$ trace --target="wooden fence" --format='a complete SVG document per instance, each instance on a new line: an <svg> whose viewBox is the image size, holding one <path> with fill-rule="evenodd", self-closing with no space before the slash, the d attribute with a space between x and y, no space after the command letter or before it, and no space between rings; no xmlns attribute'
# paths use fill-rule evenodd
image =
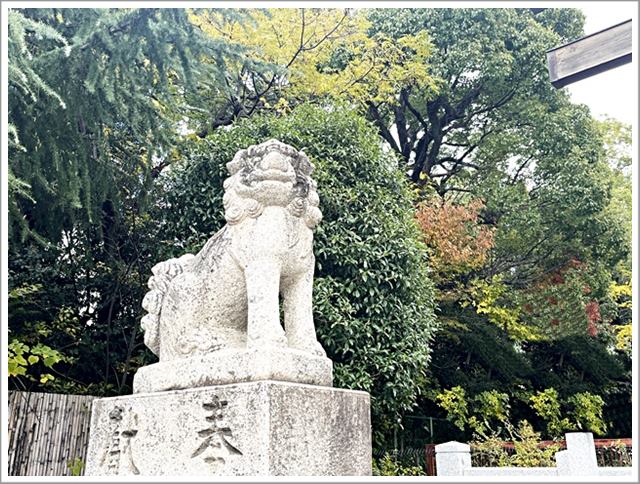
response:
<svg viewBox="0 0 640 484"><path fill-rule="evenodd" d="M39 393L12 391L9 395L9 420L8 427L9 451L8 474L26 476L68 476L74 474L73 467L76 473L82 473L79 465L85 461L88 442L92 400L97 397L88 396Z"/></svg>

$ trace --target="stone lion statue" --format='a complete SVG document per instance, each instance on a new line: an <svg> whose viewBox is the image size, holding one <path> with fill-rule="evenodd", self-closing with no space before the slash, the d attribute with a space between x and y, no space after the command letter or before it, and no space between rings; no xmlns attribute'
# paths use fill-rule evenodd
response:
<svg viewBox="0 0 640 484"><path fill-rule="evenodd" d="M227 224L208 241L199 253L165 261L154 266L148 284L150 289L141 304L148 313L142 320L146 345L163 361L208 354L221 350L276 346L299 350L318 356L324 356L325 352L316 338L312 312L312 293L314 258L312 249L313 229L321 220L316 182L310 177L313 167L306 154L276 140L270 141L239 151L227 166L230 176L224 183L225 194L223 200ZM280 321L280 294L284 318L284 329Z"/></svg>

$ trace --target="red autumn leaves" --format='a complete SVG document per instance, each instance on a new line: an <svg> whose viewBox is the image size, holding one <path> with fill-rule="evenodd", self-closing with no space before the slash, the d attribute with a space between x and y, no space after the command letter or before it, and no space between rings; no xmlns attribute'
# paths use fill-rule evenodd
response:
<svg viewBox="0 0 640 484"><path fill-rule="evenodd" d="M430 263L437 283L444 285L454 280L456 276L480 269L485 263L494 244L494 235L496 228L482 224L479 215L485 205L479 199L463 205L437 199L419 204L416 216L417 221L423 233L425 242L431 253ZM544 320L554 332L561 331L564 322L574 325L586 320L586 333L594 338L598 332L597 323L602 320L599 303L595 299L585 301L584 297L592 293L592 288L584 281L587 270L587 264L573 257L566 264L526 291L525 301L522 307L524 318L535 318L539 324L544 324ZM573 292L573 297L567 298L561 295Z"/></svg>

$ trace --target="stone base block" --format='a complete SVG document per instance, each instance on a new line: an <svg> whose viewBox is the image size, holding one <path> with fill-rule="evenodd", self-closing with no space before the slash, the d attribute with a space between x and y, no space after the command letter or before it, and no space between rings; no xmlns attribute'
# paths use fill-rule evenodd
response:
<svg viewBox="0 0 640 484"><path fill-rule="evenodd" d="M364 392L274 381L261 381L101 399L93 401L90 438L85 475L162 476L335 476L371 475L370 396Z"/></svg>
<svg viewBox="0 0 640 484"><path fill-rule="evenodd" d="M184 358L156 363L140 368L134 376L133 387L134 393L155 392L223 384L265 380L284 381L314 385L332 386L332 361L326 357L319 357L302 351L285 348L268 348L263 350L258 349L248 350L222 350L203 356Z"/></svg>

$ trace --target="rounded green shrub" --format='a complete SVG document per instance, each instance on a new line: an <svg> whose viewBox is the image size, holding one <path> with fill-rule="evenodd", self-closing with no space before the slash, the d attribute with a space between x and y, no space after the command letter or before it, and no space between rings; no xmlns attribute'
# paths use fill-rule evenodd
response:
<svg viewBox="0 0 640 484"><path fill-rule="evenodd" d="M384 151L374 128L365 120L346 108L323 109L311 106L302 106L285 116L261 116L239 122L228 129L219 129L204 140L189 138L179 149L180 160L166 177L157 219L166 240L164 255L171 256L200 249L206 239L224 225L222 202L222 184L227 175L225 165L238 150L274 138L304 151L315 165L313 177L317 182L323 219L315 233L316 268L314 290L314 315L318 337L334 363L334 386L369 391L372 398L372 412L376 443L381 444L402 414L414 405L429 361L429 347L435 327L433 287L430 281L425 250L415 221L411 192L393 156Z"/></svg>

